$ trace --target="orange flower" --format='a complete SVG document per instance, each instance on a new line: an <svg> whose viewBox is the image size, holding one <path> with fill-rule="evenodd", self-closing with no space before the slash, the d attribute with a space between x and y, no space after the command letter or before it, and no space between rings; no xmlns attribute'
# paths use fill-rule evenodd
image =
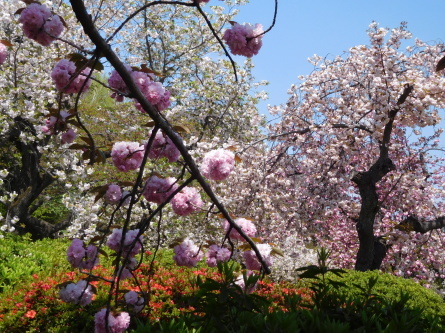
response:
<svg viewBox="0 0 445 333"><path fill-rule="evenodd" d="M34 310L30 310L26 312L24 316L31 319L35 318L36 315L36 311Z"/></svg>

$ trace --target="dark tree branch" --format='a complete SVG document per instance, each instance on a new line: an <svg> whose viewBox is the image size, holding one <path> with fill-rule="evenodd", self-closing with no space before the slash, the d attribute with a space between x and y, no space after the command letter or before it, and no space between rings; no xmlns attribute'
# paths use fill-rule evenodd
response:
<svg viewBox="0 0 445 333"><path fill-rule="evenodd" d="M266 274L270 274L270 269L264 261L258 249L255 244L234 221L224 206L219 200L209 185L200 173L199 169L191 155L189 153L180 136L176 133L168 122L148 101L138 88L135 83L132 77L116 54L115 54L96 28L91 18L86 9L82 0L71 0L70 3L77 18L83 27L84 31L100 51L120 75L134 97L140 104L157 125L172 141L176 146L180 152L191 173L196 179L204 191L234 229L239 232L254 251L258 258Z"/></svg>
<svg viewBox="0 0 445 333"><path fill-rule="evenodd" d="M396 229L408 232L412 231L419 232L423 234L432 230L440 229L445 228L445 216L439 217L433 220L425 221L420 220L414 216L409 216L395 227Z"/></svg>

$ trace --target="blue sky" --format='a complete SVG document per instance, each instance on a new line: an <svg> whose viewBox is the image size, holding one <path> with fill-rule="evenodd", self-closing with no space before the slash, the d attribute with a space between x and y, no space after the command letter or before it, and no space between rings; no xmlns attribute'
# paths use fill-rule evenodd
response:
<svg viewBox="0 0 445 333"><path fill-rule="evenodd" d="M366 31L372 21L378 22L381 26L391 28L398 27L401 21L408 21L408 28L414 36L428 42L443 42L445 38L445 0L317 0L313 1L279 0L276 26L263 38L263 46L259 54L252 58L255 64L254 75L257 80L268 80L271 84L265 88L269 95L269 100L259 105L260 113L267 114L267 104L275 105L286 102L288 89L292 83L296 83L299 75L309 74L313 67L307 62L307 58L315 54L322 56L331 55L339 55L353 46L368 43ZM240 23L262 23L265 29L271 24L273 18L274 0L251 0L250 4L241 7L240 12L234 20ZM236 56L235 60L241 62L243 58Z"/></svg>

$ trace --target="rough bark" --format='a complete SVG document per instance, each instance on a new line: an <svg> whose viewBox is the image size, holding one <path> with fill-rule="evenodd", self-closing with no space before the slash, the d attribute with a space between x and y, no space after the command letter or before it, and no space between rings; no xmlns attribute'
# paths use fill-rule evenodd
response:
<svg viewBox="0 0 445 333"><path fill-rule="evenodd" d="M358 186L361 199L361 206L359 218L357 222L356 227L359 239L359 249L357 255L355 266L355 270L364 271L374 269L379 269L382 261L386 255L386 248L382 249L383 244L374 236L373 228L376 215L379 209L378 195L376 189L376 184L391 171L395 169L395 165L389 157L389 146L395 118L400 109L399 105L403 104L413 89L413 86L407 84L397 102L397 106L388 113L389 120L385 126L382 139L380 143L379 157L375 163L370 167L368 171L359 173L354 176L351 180Z"/></svg>
<svg viewBox="0 0 445 333"><path fill-rule="evenodd" d="M384 259L373 259L376 255L374 230L373 229L375 218L379 208L378 195L376 191L376 184L389 172L395 169L393 162L387 157L380 157L367 172L359 173L351 180L357 184L361 198L361 208L359 218L357 222L356 227L359 239L359 249L357 255L355 267L356 270L364 271L372 269L377 269L376 264Z"/></svg>
<svg viewBox="0 0 445 333"><path fill-rule="evenodd" d="M50 237L56 237L58 232L68 226L70 222L69 219L63 221L57 224L52 224L46 221L30 216L35 209L32 204L36 203L44 190L54 183L55 178L48 172L41 168L41 154L38 149L39 145L47 144L42 141L26 141L22 140L20 134L23 133L33 136L35 133L33 126L23 119L18 116L15 120L15 125L9 132L2 141L1 145L3 149L12 149L13 146L20 155L20 161L14 161L14 166L9 169L9 174L7 179L8 187L6 190L11 192L15 191L18 194L10 205L7 206L6 222L9 227L14 226L19 233L30 233L34 239L38 239ZM13 225L12 220L18 217L18 222Z"/></svg>

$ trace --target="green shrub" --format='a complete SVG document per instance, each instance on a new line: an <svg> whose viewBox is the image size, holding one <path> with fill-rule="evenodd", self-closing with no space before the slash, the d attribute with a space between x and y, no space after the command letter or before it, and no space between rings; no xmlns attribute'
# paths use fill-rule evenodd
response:
<svg viewBox="0 0 445 333"><path fill-rule="evenodd" d="M422 308L425 315L436 315L445 317L445 303L440 295L431 290L424 287L412 280L406 279L377 271L360 272L351 270L347 270L345 274L340 277L330 274L327 275L332 280L344 283L344 287L339 287L338 291L343 294L350 297L356 297L361 294L368 283L370 279L378 279L373 287L372 292L377 295L381 295L386 299L392 301L400 301L402 293L409 295L406 305L411 308Z"/></svg>
<svg viewBox="0 0 445 333"><path fill-rule="evenodd" d="M411 281L378 272L360 272L329 269L326 264L329 253L321 251L319 265L300 269L302 278L298 285L275 284L269 281L259 282L257 291L253 294L247 294L233 283L239 268L238 264L228 263L218 266L218 271L200 266L191 269L177 266L172 262L172 250L163 250L158 253L151 267L153 256L147 252L141 267L135 271L140 287L150 294L149 304L138 316L134 316L129 331L136 333L169 332L197 333L242 332L268 332L272 333L289 332L445 332L445 326L443 301L438 295ZM95 282L98 292L93 303L84 307L64 303L59 299L57 284L68 281L77 281L85 276L79 272L71 272L65 257L69 240L47 240L32 242L29 236L23 237L7 234L0 243L0 260L10 268L1 278L3 288L0 300L0 332L57 332L76 333L93 331L95 313L106 304L109 283L102 281ZM101 264L94 269L94 274L110 279L112 272L112 257L107 258L102 257ZM127 290L134 290L139 287L131 280L121 281L118 299ZM121 311L129 310L119 300L117 304Z"/></svg>
<svg viewBox="0 0 445 333"><path fill-rule="evenodd" d="M11 233L4 233L0 243L0 292L3 292L19 284L25 283L33 280L32 274L38 274L42 276L49 276L56 273L69 271L70 267L66 259L66 251L70 241L61 239L55 240L46 239L37 241L32 241L30 235L19 236Z"/></svg>

